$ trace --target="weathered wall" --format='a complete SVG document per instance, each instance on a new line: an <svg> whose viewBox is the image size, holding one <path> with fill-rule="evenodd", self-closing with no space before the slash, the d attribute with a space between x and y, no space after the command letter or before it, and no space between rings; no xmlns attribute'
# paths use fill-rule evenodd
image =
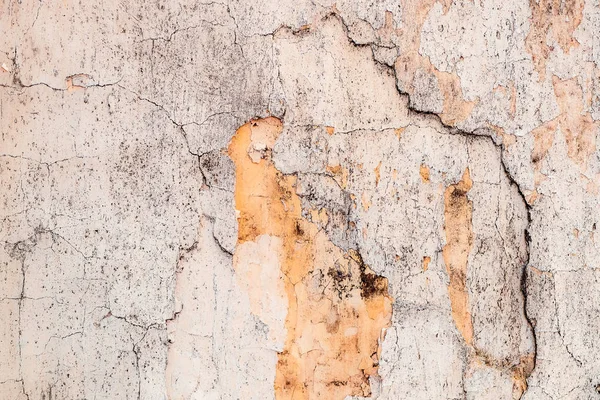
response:
<svg viewBox="0 0 600 400"><path fill-rule="evenodd" d="M600 156L596 144L600 131L600 4L594 0L468 1L435 0L317 1L134 2L108 0L100 3L5 1L0 4L0 241L0 399L463 399L600 399L600 247L595 236L599 219Z"/></svg>

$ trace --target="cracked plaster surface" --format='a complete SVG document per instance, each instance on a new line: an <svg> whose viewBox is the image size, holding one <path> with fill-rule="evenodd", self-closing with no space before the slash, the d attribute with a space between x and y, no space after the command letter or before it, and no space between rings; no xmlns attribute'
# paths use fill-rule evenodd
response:
<svg viewBox="0 0 600 400"><path fill-rule="evenodd" d="M0 185L0 399L362 399L595 399L600 397L600 250L595 237L599 218L600 157L596 146L600 115L600 6L592 0L472 1L289 1L159 2L106 1L100 4L25 0L0 3ZM250 147L231 148L247 124L279 126L276 135L254 128Z"/></svg>

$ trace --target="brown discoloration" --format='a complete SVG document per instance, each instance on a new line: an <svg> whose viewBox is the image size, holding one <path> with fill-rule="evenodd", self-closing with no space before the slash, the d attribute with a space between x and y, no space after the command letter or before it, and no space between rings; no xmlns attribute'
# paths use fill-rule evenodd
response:
<svg viewBox="0 0 600 400"><path fill-rule="evenodd" d="M547 44L547 37L550 32L552 35L552 39L558 43L564 53L568 53L571 47L575 47L579 45L573 35L574 32L581 23L583 16L584 0L530 0L529 4L532 12L530 30L525 41L526 49L531 55L537 72L541 81L545 80L546 72L546 64L549 57L554 48Z"/></svg>
<svg viewBox="0 0 600 400"><path fill-rule="evenodd" d="M436 76L439 88L443 96L443 110L439 115L443 123L449 125L455 125L467 119L471 113L476 103L475 101L468 101L464 100L459 77L454 74L437 70L431 63L429 59L420 55L418 50L412 50L398 58L395 63L396 74L398 79L404 82L404 89L410 94L414 93L413 79L416 73L419 69L423 70L428 76L432 74Z"/></svg>
<svg viewBox="0 0 600 400"><path fill-rule="evenodd" d="M421 164L419 172L422 180L425 183L429 183L430 181L430 171L428 166L424 164Z"/></svg>
<svg viewBox="0 0 600 400"><path fill-rule="evenodd" d="M521 357L520 363L512 368L513 390L513 399L520 399L525 391L527 390L527 379L531 374L535 366L535 354L528 354L528 355Z"/></svg>
<svg viewBox="0 0 600 400"><path fill-rule="evenodd" d="M376 375L378 370L379 344L385 327L389 326L391 317L391 299L387 293L387 280L373 273L363 262L357 252L347 253L335 246L318 226L302 217L300 200L295 191L295 177L282 175L275 167L270 158L270 150L282 128L281 122L274 117L250 122L239 129L229 145L229 153L236 166L235 202L239 215L238 245L234 257L234 264L237 273L239 263L244 262L237 257L239 247L250 241L257 242L266 236L281 245L267 249L279 260L284 289L289 307L285 321L286 336L283 351L279 354L275 383L276 399L342 399L346 396L370 396L369 376ZM264 156L255 162L248 156L248 150L253 148L254 137L261 137L265 146Z"/></svg>
<svg viewBox="0 0 600 400"><path fill-rule="evenodd" d="M594 103L594 93L596 90L595 80L600 76L600 69L597 69L594 62L585 62L585 76L583 85L585 94L585 101L584 99L585 108L588 109L592 108Z"/></svg>
<svg viewBox="0 0 600 400"><path fill-rule="evenodd" d="M286 188L290 187L294 181L294 177L287 177L278 173L272 165L269 154L266 158L254 162L248 154L252 146L252 139L262 138L267 149L272 147L281 129L281 123L276 118L269 118L258 121L253 121L241 127L231 141L229 147L229 155L236 164L235 204L239 214L238 242L254 241L257 236L265 234L280 237L285 236L294 232L289 223L285 223L289 217L287 210L296 210L299 216L300 210L300 202L297 196L293 196L292 190ZM265 198L279 200L265 202Z"/></svg>
<svg viewBox="0 0 600 400"><path fill-rule="evenodd" d="M447 244L443 247L443 257L450 280L448 288L453 318L457 327L467 344L472 344L473 336L473 329L467 288L466 284L467 276L468 257L473 244L472 221L472 203L466 195L472 186L468 167L464 173L462 179L456 184L448 186L444 194L444 203L445 231Z"/></svg>
<svg viewBox="0 0 600 400"><path fill-rule="evenodd" d="M439 85L444 98L444 104L443 111L439 116L446 125L455 125L467 119L470 115L477 102L464 100L459 77L457 75L446 72L441 72L434 68L434 73L438 79Z"/></svg>

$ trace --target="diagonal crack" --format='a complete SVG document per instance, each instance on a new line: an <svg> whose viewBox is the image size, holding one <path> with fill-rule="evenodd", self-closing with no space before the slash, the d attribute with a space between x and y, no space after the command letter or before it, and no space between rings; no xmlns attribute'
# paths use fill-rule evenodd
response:
<svg viewBox="0 0 600 400"><path fill-rule="evenodd" d="M505 147L505 143L497 143L496 138L489 134L487 130L482 127L469 131L463 130L447 124L443 122L441 117L436 113L418 110L411 105L410 94L401 90L396 83L396 88L400 96L405 96L408 100L406 106L411 114L432 118L448 131L450 134L461 135L467 137L471 137L475 136L488 138L494 146L500 150L500 162L505 175L512 185L516 187L522 202L527 212L527 225L525 229L526 255L526 259L522 267L521 276L520 290L523 300L523 314L532 333L533 347L533 365L524 378L527 379L531 374L536 365L537 353L537 340L535 328L527 312L528 299L527 290L527 270L530 258L531 237L529 231L531 224L531 212L532 208L527 201L522 189L518 182L511 174L506 162L504 155ZM349 28L346 22L341 15L333 10L322 18L335 18L342 24L348 40L354 47L363 48L369 46L371 50L372 60L383 69L390 73L394 78L397 83L398 81L395 68L380 61L375 57L375 51L374 46L379 46L375 43L367 43L365 44L357 43L351 38ZM477 131L482 133L474 133Z"/></svg>

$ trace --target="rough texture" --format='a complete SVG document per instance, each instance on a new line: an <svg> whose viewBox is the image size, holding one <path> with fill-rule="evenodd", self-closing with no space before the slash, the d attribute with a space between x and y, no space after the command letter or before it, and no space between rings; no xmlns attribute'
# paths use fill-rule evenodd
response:
<svg viewBox="0 0 600 400"><path fill-rule="evenodd" d="M164 2L106 1L101 4L23 0L0 3L0 183L0 399L510 399L539 400L600 398L600 248L595 237L600 218L600 6L593 0L470 1L432 0L286 1Z"/></svg>

